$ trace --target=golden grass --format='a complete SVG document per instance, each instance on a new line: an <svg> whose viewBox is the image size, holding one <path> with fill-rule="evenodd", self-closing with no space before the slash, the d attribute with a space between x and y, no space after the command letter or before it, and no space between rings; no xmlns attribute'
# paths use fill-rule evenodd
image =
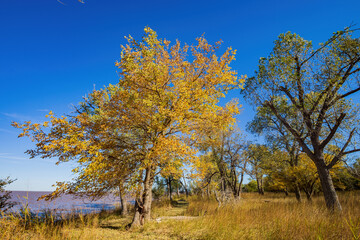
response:
<svg viewBox="0 0 360 240"><path fill-rule="evenodd" d="M193 221L184 222L174 230L177 234L185 239L291 239L360 239L360 198L359 193L346 193L339 195L344 209L343 214L330 214L324 207L324 203L322 196L316 197L312 203L297 203L295 199L291 198L283 198L278 195L266 195L261 197L251 194L245 194L244 198L241 202L226 206L220 209L216 209L216 202L205 204L201 201L195 201L190 203L188 210L191 214L205 215L205 216ZM188 229L185 235L181 229Z"/></svg>
<svg viewBox="0 0 360 240"><path fill-rule="evenodd" d="M218 209L216 201L210 200L203 200L195 197L189 198L189 206L184 204L177 207L171 207L170 203L165 201L154 203L153 218L162 218L161 222L155 221L149 222L142 228L131 230L125 230L125 226L131 221L131 216L121 217L114 213L104 213L69 218L60 222L49 219L45 221L34 221L26 224L23 219L14 217L0 219L0 239L224 239L228 240L235 239L360 239L360 192L348 192L339 194L344 210L342 214L331 214L324 207L322 196L315 197L312 203L297 203L295 199L290 197L284 198L282 194L265 194L265 196L259 196L255 193L244 193L241 201L233 203ZM196 218L186 218L182 220L168 216L182 216L180 215L197 216Z"/></svg>

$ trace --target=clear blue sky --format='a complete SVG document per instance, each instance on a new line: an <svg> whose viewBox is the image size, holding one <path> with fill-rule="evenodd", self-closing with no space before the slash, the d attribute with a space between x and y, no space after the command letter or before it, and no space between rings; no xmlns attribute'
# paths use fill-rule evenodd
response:
<svg viewBox="0 0 360 240"><path fill-rule="evenodd" d="M352 23L360 24L360 1L356 0L333 1L329 0L278 1L274 0L234 1L187 0L175 1L140 0L136 1L85 0L85 5L75 0L7 0L1 2L0 9L0 147L0 177L10 176L19 179L7 189L14 190L52 190L51 185L57 181L69 180L72 176L70 171L74 163L55 165L55 159L29 159L24 151L32 147L32 143L26 139L17 139L18 130L10 126L11 121L21 121L30 120L36 122L43 121L46 113L51 110L58 114L69 113L85 94L89 93L94 87L98 88L118 80L114 63L120 56L120 45L125 43L124 36L129 34L138 39L142 36L144 27L149 26L158 32L159 36L172 41L176 39L191 44L195 38L203 34L212 43L222 38L225 47L230 46L238 50L237 59L232 66L240 74L252 75L260 57L268 55L272 48L273 42L279 34L288 31L296 32L306 39L313 40L314 44L327 40L334 31L340 30ZM240 125L243 129L247 121L251 120L254 113L248 105L244 104L242 113L239 117ZM230 94L229 98L240 97L237 91Z"/></svg>

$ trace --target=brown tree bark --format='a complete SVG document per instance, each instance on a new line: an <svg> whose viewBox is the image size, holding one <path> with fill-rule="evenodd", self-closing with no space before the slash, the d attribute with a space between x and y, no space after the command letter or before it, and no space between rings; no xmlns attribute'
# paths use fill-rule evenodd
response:
<svg viewBox="0 0 360 240"><path fill-rule="evenodd" d="M258 192L260 195L264 195L263 183L263 179L262 178L258 178L256 179L257 183Z"/></svg>
<svg viewBox="0 0 360 240"><path fill-rule="evenodd" d="M311 202L312 200L312 196L314 192L315 181L311 182L313 183L307 183L303 188L304 191L306 195L308 201Z"/></svg>
<svg viewBox="0 0 360 240"><path fill-rule="evenodd" d="M301 202L302 201L301 196L301 194L300 189L298 184L295 184L295 195L298 202Z"/></svg>
<svg viewBox="0 0 360 240"><path fill-rule="evenodd" d="M206 193L208 201L210 199L210 195L209 184L206 189Z"/></svg>
<svg viewBox="0 0 360 240"><path fill-rule="evenodd" d="M148 221L151 219L151 209L152 197L153 175L153 171L152 167L148 167L145 172L145 178L143 182L143 190L141 196L141 198L138 198L135 202L135 211L133 220L131 224L130 223L130 228L131 228L143 225Z"/></svg>
<svg viewBox="0 0 360 240"><path fill-rule="evenodd" d="M134 214L132 222L130 223L128 227L131 228L133 228L138 227L142 225L142 216L141 218L142 213L142 209L139 202L142 200L140 199L136 199L135 202L134 210Z"/></svg>
<svg viewBox="0 0 360 240"><path fill-rule="evenodd" d="M288 196L289 194L288 190L285 188L284 190L285 196Z"/></svg>
<svg viewBox="0 0 360 240"><path fill-rule="evenodd" d="M334 187L332 178L330 174L330 172L327 168L323 159L319 159L321 160L319 162L315 162L319 176L322 188L323 193L325 200L327 208L334 212L335 211L341 212L342 208L337 195Z"/></svg>
<svg viewBox="0 0 360 240"><path fill-rule="evenodd" d="M246 171L242 170L240 177L240 180L237 193L237 198L240 199L241 197L242 191L242 187L244 176L244 172ZM245 166L246 168L246 163Z"/></svg>
<svg viewBox="0 0 360 240"><path fill-rule="evenodd" d="M167 178L167 180L168 194L170 202L172 202L172 188L171 184L172 180L170 176Z"/></svg>
<svg viewBox="0 0 360 240"><path fill-rule="evenodd" d="M127 202L124 196L124 194L121 187L119 187L119 191L121 206L121 210L120 215L123 216L127 215L128 211Z"/></svg>
<svg viewBox="0 0 360 240"><path fill-rule="evenodd" d="M187 185L184 177L184 181L183 183L180 179L179 181L182 186L183 186L186 196L186 199L188 197L189 193L188 192Z"/></svg>
<svg viewBox="0 0 360 240"><path fill-rule="evenodd" d="M306 195L308 202L312 202L312 192L306 191L304 191Z"/></svg>

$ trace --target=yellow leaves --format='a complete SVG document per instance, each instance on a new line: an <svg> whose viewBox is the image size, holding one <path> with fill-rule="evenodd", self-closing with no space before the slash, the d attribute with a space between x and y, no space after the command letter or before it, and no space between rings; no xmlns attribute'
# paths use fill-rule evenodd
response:
<svg viewBox="0 0 360 240"><path fill-rule="evenodd" d="M24 124L20 124L16 122L12 122L12 124L11 125L16 128L22 129L24 131L18 135L19 138L25 136L30 137L31 140L34 141L36 140L36 136L30 136L32 135L29 133L33 132L37 134L35 135L39 136L39 134L41 134L40 130L41 124L36 123L34 124L31 123L31 121L25 121Z"/></svg>
<svg viewBox="0 0 360 240"><path fill-rule="evenodd" d="M54 117L54 113L51 111L48 113L49 114L44 117L48 118L53 118Z"/></svg>
<svg viewBox="0 0 360 240"><path fill-rule="evenodd" d="M145 34L141 41L135 41L131 36L127 37L127 45L122 46L121 59L115 63L119 70L120 78L118 84L91 92L80 105L80 114L69 117L63 116L57 117L50 111L46 117L51 119L41 124L32 124L30 122L20 125L14 122L14 126L23 129L23 136L31 136L37 143L37 147L33 154L45 157L57 157L61 161L76 160L81 167L73 170L80 178L99 183L112 182L119 178L126 178L131 184L138 182L147 167L160 168L164 174L179 174L184 164L196 163L203 174L213 167L207 161L201 163L193 144L200 135L211 128L227 128L235 122L235 115L239 113L239 105L237 101L230 102L225 106L218 106L219 98L224 97L227 90L241 87L244 80L237 78L236 72L231 70L230 64L235 58L235 51L230 48L223 54L218 56L216 52L221 43L211 45L202 36L194 46L182 45L178 41L170 47L170 41L158 39L156 32L147 26L144 30ZM42 130L49 126L49 131Z"/></svg>
<svg viewBox="0 0 360 240"><path fill-rule="evenodd" d="M209 154L205 155L203 155L194 159L191 166L192 166L191 177L191 178L195 180L200 181L206 177L209 173L216 171L216 167L213 161L211 161L211 155Z"/></svg>
<svg viewBox="0 0 360 240"><path fill-rule="evenodd" d="M170 43L170 41L169 41L165 39L164 38L163 42L166 47L168 47Z"/></svg>

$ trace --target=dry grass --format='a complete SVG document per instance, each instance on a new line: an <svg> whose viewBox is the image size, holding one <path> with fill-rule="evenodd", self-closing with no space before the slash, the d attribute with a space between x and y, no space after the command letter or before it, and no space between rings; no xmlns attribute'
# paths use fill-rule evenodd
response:
<svg viewBox="0 0 360 240"><path fill-rule="evenodd" d="M194 201L190 203L188 210L191 214L197 214L204 217L198 219L190 222L184 222L173 231L184 239L294 239L360 239L360 198L359 193L348 193L340 194L341 201L343 205L344 210L342 214L330 214L324 207L324 202L321 196L315 198L312 204L306 202L299 204L292 198L284 198L279 195L272 195L270 194L260 197L253 194L245 194L244 198L241 202L226 206L220 209L216 209L216 203L212 202L205 204L201 201ZM186 234L180 229L188 229Z"/></svg>
<svg viewBox="0 0 360 240"><path fill-rule="evenodd" d="M49 218L45 221L34 220L25 224L24 219L14 217L0 219L0 239L224 239L228 240L233 239L360 239L360 192L349 192L339 194L344 210L342 214L331 214L324 207L322 196L316 197L312 203L297 203L294 198L284 198L282 194L266 194L262 197L252 193L243 195L243 200L218 209L215 201L202 200L195 197L189 199L189 205L182 204L172 208L170 203L165 201L154 203L153 218L163 217L161 222L153 221L147 224L142 228L127 231L124 226L131 221L131 216L123 218L114 213L93 214L85 216L73 217L57 222ZM199 216L195 218L184 218L184 220L163 216L182 216L180 215Z"/></svg>

